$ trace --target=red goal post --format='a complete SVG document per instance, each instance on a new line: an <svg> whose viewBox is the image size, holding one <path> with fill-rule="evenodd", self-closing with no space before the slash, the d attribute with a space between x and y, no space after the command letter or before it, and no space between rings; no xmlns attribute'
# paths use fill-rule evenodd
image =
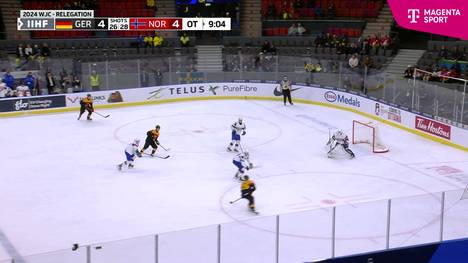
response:
<svg viewBox="0 0 468 263"><path fill-rule="evenodd" d="M389 151L389 148L382 142L377 124L372 122L364 122L353 120L352 135L352 143L355 144L362 143L366 143L371 145L374 153L384 153Z"/></svg>

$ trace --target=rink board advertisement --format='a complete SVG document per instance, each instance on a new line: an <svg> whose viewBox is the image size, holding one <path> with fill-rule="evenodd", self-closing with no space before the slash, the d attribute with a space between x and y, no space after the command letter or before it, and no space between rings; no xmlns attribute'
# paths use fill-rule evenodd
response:
<svg viewBox="0 0 468 263"><path fill-rule="evenodd" d="M468 130L436 121L432 116L425 116L409 109L352 91L348 91L331 87L324 87L316 85L308 85L304 83L297 83L291 86L292 99L300 102L316 104L351 111L361 115L363 117L356 117L356 120L365 121L376 119L388 124L428 137L433 140L448 144L464 150L468 149ZM95 105L135 105L143 105L147 103L159 103L203 99L220 99L241 98L282 100L282 93L278 83L272 81L266 82L252 80L248 81L238 80L234 82L226 83L221 82L211 83L197 83L161 86L122 90L91 92ZM80 101L87 93L76 93L63 96L46 96L54 98L50 104L42 104L45 108L62 107L66 106L73 108L79 107ZM12 112L22 110L29 110L33 106L24 106L29 99L13 99L14 103L10 100L0 101L0 111L5 112Z"/></svg>
<svg viewBox="0 0 468 263"><path fill-rule="evenodd" d="M0 100L0 112L15 112L20 111L35 110L55 108L66 107L65 99L65 95L50 95L52 96L29 97L9 98Z"/></svg>

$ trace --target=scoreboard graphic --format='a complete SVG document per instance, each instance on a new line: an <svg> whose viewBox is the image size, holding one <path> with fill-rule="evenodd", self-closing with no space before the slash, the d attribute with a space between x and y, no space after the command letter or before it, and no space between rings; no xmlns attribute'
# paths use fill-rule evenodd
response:
<svg viewBox="0 0 468 263"><path fill-rule="evenodd" d="M161 30L184 31L189 30L224 31L231 30L231 22L230 18L172 18L150 17L144 17L138 18L134 17L126 18L121 17L115 18L95 18L93 10L22 10L20 16L17 20L17 30L22 31L49 30L63 31L64 30L73 31L77 30L96 31L140 31Z"/></svg>

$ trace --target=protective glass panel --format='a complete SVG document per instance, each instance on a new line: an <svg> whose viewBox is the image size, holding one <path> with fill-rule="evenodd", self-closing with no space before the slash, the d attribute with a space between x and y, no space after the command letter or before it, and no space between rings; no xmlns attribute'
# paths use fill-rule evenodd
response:
<svg viewBox="0 0 468 263"><path fill-rule="evenodd" d="M91 263L106 263L110 262L117 263L126 263L130 262L149 263L154 263L155 259L155 240L154 236L147 236L136 238L123 240L99 244L91 245Z"/></svg>
<svg viewBox="0 0 468 263"><path fill-rule="evenodd" d="M86 263L86 247L80 247L76 250L74 252L71 248L67 250L63 250L46 253L23 257L24 258L15 258L15 262L41 263L60 263L64 262L75 263Z"/></svg>
<svg viewBox="0 0 468 263"><path fill-rule="evenodd" d="M216 225L207 227L185 230L161 234L159 235L158 244L158 262L163 263L175 263L196 262L217 263L218 235L218 229Z"/></svg>
<svg viewBox="0 0 468 263"><path fill-rule="evenodd" d="M465 188L461 190L451 191L446 192L445 197L444 217L443 232L443 239L446 240L464 238L468 236L468 198L464 196L464 192L466 196Z"/></svg>

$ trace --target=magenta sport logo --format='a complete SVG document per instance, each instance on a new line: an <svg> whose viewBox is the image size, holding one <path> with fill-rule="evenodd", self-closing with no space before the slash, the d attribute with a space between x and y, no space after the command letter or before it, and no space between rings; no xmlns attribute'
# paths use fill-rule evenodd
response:
<svg viewBox="0 0 468 263"><path fill-rule="evenodd" d="M410 23L417 23L417 19L421 18L420 17L420 10L418 9L408 9L408 18L410 19Z"/></svg>
<svg viewBox="0 0 468 263"><path fill-rule="evenodd" d="M404 28L419 31L459 38L464 40L468 40L468 30L466 30L466 26L468 23L468 4L467 0L387 0L393 15L398 25Z"/></svg>

